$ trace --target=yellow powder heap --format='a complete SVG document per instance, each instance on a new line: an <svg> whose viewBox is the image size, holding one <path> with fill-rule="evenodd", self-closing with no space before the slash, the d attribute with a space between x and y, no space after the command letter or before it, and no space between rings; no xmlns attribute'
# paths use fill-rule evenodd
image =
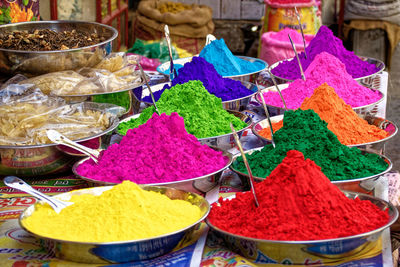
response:
<svg viewBox="0 0 400 267"><path fill-rule="evenodd" d="M125 180L122 184L117 185L98 196L87 194L72 196L71 200L74 204L65 208L58 214L47 204L37 204L34 213L22 221L23 225L32 232L45 237L71 241L90 242L105 242L133 240L154 237L173 232L186 227L199 220L202 215L200 208L184 200L172 200L165 195L156 192L143 190L137 184Z"/></svg>

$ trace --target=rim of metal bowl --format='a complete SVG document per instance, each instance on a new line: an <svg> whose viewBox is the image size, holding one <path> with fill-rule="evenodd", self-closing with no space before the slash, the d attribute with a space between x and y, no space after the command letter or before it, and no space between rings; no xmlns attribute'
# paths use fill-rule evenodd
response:
<svg viewBox="0 0 400 267"><path fill-rule="evenodd" d="M370 145L386 142L387 141L394 137L397 133L398 132L398 128L396 124L395 124L391 121L385 119L385 122L387 122L390 124L387 126L392 125L395 129L395 131L393 133L386 137L382 139L375 141L366 143L347 145L345 146L352 147L356 147ZM254 135L255 135L262 140L269 142L273 141L259 134L259 131L256 130L256 127L262 122L267 120L267 118L256 123L252 126L252 131ZM278 121L280 121L283 119L284 115L282 114L280 115L272 116L271 118L271 122L274 123L272 120L274 118L278 118L278 117L282 118ZM380 118L375 116L372 118Z"/></svg>
<svg viewBox="0 0 400 267"><path fill-rule="evenodd" d="M79 139L74 140L72 141L78 142L82 142L90 140L104 135L116 129L120 123L117 115L111 114L110 119L111 122L109 127L105 130L101 132L91 136ZM58 146L60 144L52 143L50 144L39 144L33 145L13 146L6 146L0 145L0 149L24 149L44 147Z"/></svg>
<svg viewBox="0 0 400 267"><path fill-rule="evenodd" d="M353 110L360 110L369 107L374 106L381 102L384 99L385 95L383 92L377 89L376 89L365 87L366 88L372 91L378 91L381 95L381 97L376 101L372 103L361 106L356 107L352 107ZM289 84L287 83L283 83L285 84L279 84L278 86L280 90L282 91L288 88ZM271 105L267 103L266 102L266 106L278 109L287 110L283 107L280 107ZM256 101L260 104L262 104L262 102L259 97L263 97L258 93L257 94L255 97ZM275 89L275 86L269 86L271 87L267 87L261 90L261 93L265 93L269 88L274 89ZM294 109L287 109L290 110L296 110ZM281 88L279 86L281 86L285 88Z"/></svg>
<svg viewBox="0 0 400 267"><path fill-rule="evenodd" d="M362 153L373 154L377 155L385 161L388 165L388 167L383 171L377 174L372 175L370 176L352 179L342 180L331 181L331 183L336 184L355 182L360 182L366 180L371 179L374 177L378 177L388 172L392 169L393 165L390 159L384 155L372 152L368 152L363 149L360 149ZM237 154L233 156L233 160L231 166L230 164L230 169L234 172L240 175L247 177L249 177L249 175L240 171L239 171L234 168L234 164L238 157L242 155L238 154ZM260 147L258 148L252 149L245 152L246 154L255 152L260 150L264 147ZM265 177L258 177L253 175L254 179L257 181L262 181L266 179Z"/></svg>
<svg viewBox="0 0 400 267"><path fill-rule="evenodd" d="M244 85L248 90L253 92L252 94L239 98L234 99L225 101L222 101L222 104L225 104L242 100L248 98L250 98L256 95L258 91L253 91L246 87L246 85ZM165 85L169 85L172 83L170 82L164 82L166 83L162 83L151 86L151 88L156 87L154 86L159 86L163 88ZM144 101L143 99L139 100L134 94L135 99L140 102L144 103L148 105L153 105L153 103L151 102ZM251 85L251 87L255 87L256 85L253 83L245 81L239 81L243 84ZM146 87L142 89L147 91L147 87Z"/></svg>
<svg viewBox="0 0 400 267"><path fill-rule="evenodd" d="M381 73L385 68L385 66L384 62L380 60L375 58L362 56L358 56L361 60L366 61L374 61L375 63L368 62L371 64L375 65L375 66L379 65L380 67L380 69L376 72L362 77L354 78L353 79L357 81L371 77ZM268 69L272 76L274 76L274 78L289 82L293 82L294 80L289 79L278 76L271 71L281 63L287 61L295 60L295 58L291 58L293 59L285 59L274 63L269 66ZM301 77L297 78L300 79L300 78Z"/></svg>
<svg viewBox="0 0 400 267"><path fill-rule="evenodd" d="M175 234L183 232L198 224L207 217L210 211L210 205L206 199L198 194L191 192L179 189L173 189L175 190L182 191L186 193L194 195L204 201L202 201L207 207L206 212L195 222L179 230L169 233L158 236L148 238L133 240L122 241L102 242L84 242L64 240L47 237L37 234L32 232L24 226L22 222L22 218L29 207L36 205L33 204L24 210L19 217L18 221L21 228L34 236L44 239L46 239L58 242L67 243L79 244L96 245L114 245L141 242L153 240L155 239L167 237ZM138 185L145 190L153 188L158 189L171 189L168 187L156 186ZM103 191L105 191L110 189L114 186L103 186L103 188L110 188ZM71 192L66 192L55 196L63 195ZM92 188L86 188L84 189L77 189L80 190L87 190ZM100 186L96 188L101 188ZM76 191L78 190L73 190Z"/></svg>
<svg viewBox="0 0 400 267"><path fill-rule="evenodd" d="M367 199L363 200L374 200L384 204L387 208L388 212L391 211L394 213L391 219L383 226L371 231L359 234L346 237L326 239L316 240L286 241L288 240L270 240L262 239L247 237L230 233L215 226L210 222L207 217L205 221L209 227L216 231L232 237L239 238L251 241L260 242L276 243L287 244L303 244L305 243L310 244L330 242L341 241L368 236L382 231L387 228L394 223L397 219L399 215L398 211L391 203L381 199L365 194L351 191L341 190L347 197L354 197L355 200L359 195Z"/></svg>
<svg viewBox="0 0 400 267"><path fill-rule="evenodd" d="M253 122L252 118L242 112L230 110L225 110L237 117L239 117L234 114L240 114L246 117L241 121L250 120L246 123L249 124L245 127L239 130L237 130L238 133L250 128L252 126ZM223 137L228 136L233 134L231 133L230 133L222 135L209 137L201 138L199 138L195 137L200 141L205 141L211 139ZM125 118L118 123L122 123L132 120L130 119L135 119L139 117L141 113ZM124 135L122 135L117 132L118 135L122 136Z"/></svg>
<svg viewBox="0 0 400 267"><path fill-rule="evenodd" d="M233 157L232 154L226 151L223 151L214 147L211 147L212 149L223 152L223 156L228 158L228 160L224 167L211 173L201 176L193 178L191 178L183 180L174 181L159 183L154 183L142 184L140 185L147 186L164 186L173 184L177 184L187 182L203 179L209 176L214 175L225 170L225 169L229 168L233 161ZM106 182L82 176L77 172L77 168L87 160L91 160L90 159L89 157L85 157L84 159L80 160L73 165L72 170L73 174L80 178L81 179L90 182L98 184L109 185L115 185L119 183Z"/></svg>
<svg viewBox="0 0 400 267"><path fill-rule="evenodd" d="M0 48L0 51L10 52L17 53L35 53L39 54L58 53L63 53L77 51L84 49L91 48L103 45L112 41L118 37L118 31L114 28L108 25L103 24L96 22L78 21L74 20L68 21L70 20L57 20L53 21L35 21L23 22L1 25L0 29L7 28L14 28L17 26L24 25L47 24L90 24L99 26L105 28L109 30L113 33L110 38L102 42L93 45L76 48L63 50L38 51L28 50L16 50Z"/></svg>
<svg viewBox="0 0 400 267"><path fill-rule="evenodd" d="M253 63L255 62L259 62L263 64L264 66L263 68L254 72L247 73L238 75L221 76L224 78L228 78L239 77L248 76L259 73L260 72L268 68L268 64L263 60L259 58L250 57L244 56L236 56L247 61L249 61ZM162 72L160 68L163 65L168 65L170 64L168 61L157 66L157 71L162 74L168 76L168 73ZM190 60L185 62L184 64L188 62L190 62L193 57L185 57L187 58L182 58L181 57L182 61L187 60L190 58ZM175 59L173 63L176 64L180 64L179 59Z"/></svg>

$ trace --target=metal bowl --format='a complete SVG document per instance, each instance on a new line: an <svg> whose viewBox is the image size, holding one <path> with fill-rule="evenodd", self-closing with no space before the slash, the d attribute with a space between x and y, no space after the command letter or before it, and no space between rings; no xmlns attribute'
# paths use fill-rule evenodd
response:
<svg viewBox="0 0 400 267"><path fill-rule="evenodd" d="M228 133L223 135L211 137L203 138L198 138L199 141L203 144L205 144L211 147L217 148L224 151L233 147L233 135L232 133ZM230 113L234 115L238 118L247 123L247 127L237 131L239 138L240 138L244 131L251 128L253 122L251 117L243 113L237 111L227 110ZM136 114L134 115L126 118L122 120L121 121L120 123L126 122L132 119L137 119L140 115L141 114ZM118 142L122 139L122 135L118 134L119 136L115 139L117 143Z"/></svg>
<svg viewBox="0 0 400 267"><path fill-rule="evenodd" d="M385 143L396 135L398 131L398 127L394 123L389 121L382 118L375 117L371 116L367 116L369 117L364 118L370 125L374 125L379 128L386 131L390 135L385 138L376 141L365 143L360 144L348 145L346 146L353 147L357 147L366 151L375 153L380 154L383 150ZM270 139L264 137L259 134L260 131L265 128L269 128L269 124L267 119L263 119L265 120L260 121L253 125L252 132L266 144L272 143ZM270 118L272 123L275 123L283 120L284 115L278 115Z"/></svg>
<svg viewBox="0 0 400 267"><path fill-rule="evenodd" d="M228 160L224 167L218 170L208 174L199 177L191 178L183 180L159 183L154 183L146 184L144 185L151 186L164 186L196 193L206 193L203 188L207 188L208 189L214 187L218 182L221 176L223 171L228 168L231 164L233 159L231 154L227 152L222 153ZM90 159L91 158L87 157L75 163L72 168L72 172L79 178L89 182L89 185L93 186L114 185L117 183L115 183L101 181L80 175L77 171L77 169L81 164ZM218 148L214 150L219 150Z"/></svg>
<svg viewBox="0 0 400 267"><path fill-rule="evenodd" d="M28 51L4 49L0 48L0 73L11 75L20 73L29 76L33 76L57 71L70 70L75 70L84 67L92 67L97 64L107 55L112 51L112 42L118 35L118 31L110 26L94 22L76 21L32 21L18 23L8 24L0 26L0 33L4 33L17 30L21 31L39 29L49 29L55 31L70 31L74 29L84 31L88 33L95 33L106 38L106 41L93 45L80 48L63 50L47 51Z"/></svg>
<svg viewBox="0 0 400 267"><path fill-rule="evenodd" d="M241 81L242 85L253 92L253 93L247 96L222 102L223 108L227 110L240 111L242 111L246 109L247 105L252 97L257 93L257 86L254 84L249 82ZM136 100L140 102L145 104L147 106L153 105L153 103L152 102L148 102L141 100L145 97L150 95L150 93L147 87L143 87L142 93L141 94L141 98L138 97L138 95L134 94ZM163 83L152 86L151 87L153 93L162 90L165 85L169 85L172 83L168 82L167 83Z"/></svg>
<svg viewBox="0 0 400 267"><path fill-rule="evenodd" d="M35 204L27 208L21 215L19 219L19 223L22 229L39 239L41 246L53 254L58 258L77 262L105 264L108 263L120 263L151 259L168 253L174 249L182 239L190 237L193 231L209 213L210 207L207 201L199 195L171 188L148 186L141 186L145 190L159 192L166 195L171 199L179 199L187 201L201 209L202 214L201 218L194 223L178 231L151 238L135 240L97 243L85 242L78 242L55 239L41 236L31 232L23 226L23 219L29 216L34 212ZM112 186L100 187L77 190L57 195L56 197L63 200L69 199L71 195L90 194L99 194L104 191L111 189Z"/></svg>
<svg viewBox="0 0 400 267"><path fill-rule="evenodd" d="M279 263L290 259L290 263L296 265L302 265L306 262L318 262L318 264L327 265L338 263L338 260L355 255L367 246L376 244L382 236L382 232L395 222L398 217L398 210L391 204L378 198L369 195L345 191L342 192L351 199L369 200L381 210L385 211L388 210L389 218L389 222L383 226L372 231L356 235L345 237L332 239L301 241L284 241L257 239L233 234L223 230L215 226L206 218L206 222L210 227L218 236L222 237L229 249L247 258L256 259L260 257Z"/></svg>
<svg viewBox="0 0 400 267"><path fill-rule="evenodd" d="M370 104L358 107L352 107L353 110L362 118L364 118L368 116L372 116L377 114L378 110L379 109L375 108L384 98L385 97L384 93L376 89L369 88L370 90L375 91L379 91L381 94L381 98L375 102ZM270 115L273 116L284 114L285 110L283 107L279 107L271 105L265 103L268 108ZM270 87L268 87L261 90L262 93L270 91L275 92L277 91L274 85ZM289 84L279 84L278 86L281 91L282 91L287 88L288 88ZM255 98L258 103L262 104L261 98L260 94L257 93Z"/></svg>
<svg viewBox="0 0 400 267"><path fill-rule="evenodd" d="M349 190L357 192L366 193L370 193L374 190L376 183L380 176L381 176L388 172L392 169L392 163L388 157L375 153L366 151L361 149L363 154L376 154L385 161L388 165L387 169L380 173L370 176L348 180L330 181L339 188L343 190ZM233 161L230 167L230 169L234 172L239 176L241 180L246 181L250 180L248 174L239 171L234 168L235 160L241 155L237 153L237 155L233 157ZM244 152L249 155L253 153L262 149L262 147L254 149ZM253 175L255 181L260 182L266 179L264 177L258 177Z"/></svg>
<svg viewBox="0 0 400 267"><path fill-rule="evenodd" d="M385 66L384 62L374 58L359 56L359 58L370 63L371 64L375 65L379 70L376 72L369 75L357 78L354 78L359 84L369 88L373 88L373 81L376 75L380 74L385 68ZM287 79L273 74L271 71L281 63L288 60L281 60L269 66L269 70L276 80L277 83L280 84L284 83L293 82L293 80ZM295 60L294 57L293 59L289 59L291 60Z"/></svg>
<svg viewBox="0 0 400 267"><path fill-rule="evenodd" d="M263 67L257 71L255 72L247 73L239 75L221 76L224 78L230 78L235 80L246 81L255 80L255 79L260 72L264 70L268 67L268 64L264 61L258 58L249 57L243 56L236 56L247 61L249 61L253 63L256 62L260 63ZM170 62L167 62L163 63L157 67L157 71L167 76L169 76L169 74ZM178 64L183 65L188 62L192 61L192 57L189 57L185 58L175 59L173 62L174 65Z"/></svg>
<svg viewBox="0 0 400 267"><path fill-rule="evenodd" d="M78 158L76 157L86 156L77 151L62 145L52 144L41 144L39 145L13 146L0 146L0 175L36 176L41 175L59 173L70 170L71 167ZM110 133L119 125L118 114L111 114L108 128L104 131L95 135L79 139L74 141L91 148L96 149L101 148L103 144L109 144ZM84 105L85 109L99 110L96 103L85 102Z"/></svg>

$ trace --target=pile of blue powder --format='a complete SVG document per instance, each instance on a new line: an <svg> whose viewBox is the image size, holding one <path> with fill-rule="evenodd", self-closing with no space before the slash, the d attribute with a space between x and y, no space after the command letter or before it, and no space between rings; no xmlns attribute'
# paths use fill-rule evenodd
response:
<svg viewBox="0 0 400 267"><path fill-rule="evenodd" d="M230 76L246 74L260 71L265 68L264 64L260 62L252 62L242 59L238 57L234 56L225 43L224 39L218 39L220 40L215 40L203 48L199 55L201 57L205 59L209 63L213 64L218 73L223 76Z"/></svg>
<svg viewBox="0 0 400 267"><path fill-rule="evenodd" d="M213 65L207 62L204 58L198 57L193 57L192 61L185 64L179 71L178 75L172 82L171 86L165 85L163 89L153 93L157 102L164 90L176 85L177 84L183 84L192 80L200 80L209 93L210 93L221 99L223 102L248 96L254 93L254 92L244 86L240 81L224 78L217 72ZM143 101L152 103L152 101L150 96L145 96Z"/></svg>

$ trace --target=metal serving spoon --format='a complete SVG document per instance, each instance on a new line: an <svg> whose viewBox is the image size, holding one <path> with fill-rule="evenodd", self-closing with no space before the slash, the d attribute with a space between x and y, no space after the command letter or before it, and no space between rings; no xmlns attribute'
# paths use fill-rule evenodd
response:
<svg viewBox="0 0 400 267"><path fill-rule="evenodd" d="M291 43L293 50L297 59L298 64L300 69L301 75L303 80L306 80L303 70L298 54L293 41L292 40L290 36L290 34L288 34L289 39Z"/></svg>
<svg viewBox="0 0 400 267"><path fill-rule="evenodd" d="M168 25L166 25L165 24L164 29L165 36L167 43L170 59L170 73L169 77L171 82L177 75L176 69L174 67L173 59L172 54L171 43L169 29Z"/></svg>
<svg viewBox="0 0 400 267"><path fill-rule="evenodd" d="M29 194L35 197L41 201L48 203L55 211L56 213L60 213L60 211L64 208L73 204L75 204L73 202L69 202L63 201L57 199L46 195L36 190L21 179L15 176L6 176L3 181L5 185L12 188L20 190Z"/></svg>
<svg viewBox="0 0 400 267"><path fill-rule="evenodd" d="M233 126L231 122L230 125L230 126L235 140L237 145L238 145L240 152L249 175L250 179L249 178L250 182L251 190L254 198L256 207L259 207L259 203L257 198L254 186L254 179L252 174L251 169L248 162L244 152L240 141L236 131Z"/></svg>
<svg viewBox="0 0 400 267"><path fill-rule="evenodd" d="M263 96L257 81L255 83L260 96L265 113L267 117L268 122L270 127L272 143L272 144L275 149L274 135L272 123L270 119L269 111L268 110L266 106L264 97Z"/></svg>
<svg viewBox="0 0 400 267"><path fill-rule="evenodd" d="M53 130L47 130L46 133L49 139L53 142L58 144L67 146L77 150L84 154L88 156L97 164L99 159L100 153L99 151L80 145L80 144L73 141L63 135L57 131Z"/></svg>
<svg viewBox="0 0 400 267"><path fill-rule="evenodd" d="M146 76L141 65L141 64L138 63L138 66L140 70L142 76L146 83L146 85L149 91L155 108L158 115L160 115L160 113L156 105L156 102L151 88L149 84L147 78L146 80Z"/></svg>
<svg viewBox="0 0 400 267"><path fill-rule="evenodd" d="M306 43L303 31L303 28L301 22L300 16L298 12L297 7L294 7L296 16L297 18L301 33L303 41L304 50L305 58L307 59L306 47Z"/></svg>

